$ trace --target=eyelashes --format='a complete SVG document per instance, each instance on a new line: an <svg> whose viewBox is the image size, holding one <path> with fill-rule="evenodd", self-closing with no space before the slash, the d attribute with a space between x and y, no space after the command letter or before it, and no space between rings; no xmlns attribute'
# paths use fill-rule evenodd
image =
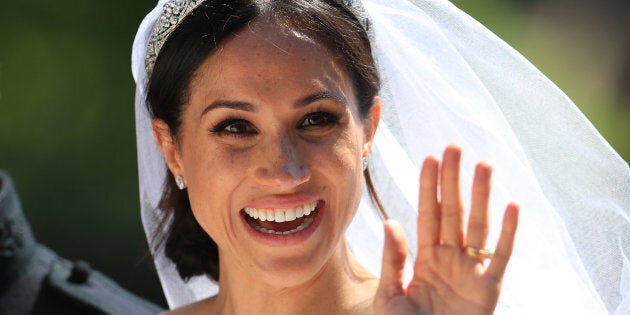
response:
<svg viewBox="0 0 630 315"><path fill-rule="evenodd" d="M223 120L210 129L211 133L220 136L229 136L240 137L253 136L259 132L251 122L243 118L234 117ZM338 124L341 118L341 114L318 110L307 114L299 121L296 127L297 129L307 131L311 130L316 131L327 130Z"/></svg>
<svg viewBox="0 0 630 315"><path fill-rule="evenodd" d="M240 118L230 118L220 122L211 129L211 133L219 135L240 136L253 135L257 133L257 131L250 122L244 119Z"/></svg>
<svg viewBox="0 0 630 315"><path fill-rule="evenodd" d="M308 114L304 117L298 127L303 129L307 128L328 127L326 126L336 125L339 121L341 117L340 115L324 111L316 111Z"/></svg>

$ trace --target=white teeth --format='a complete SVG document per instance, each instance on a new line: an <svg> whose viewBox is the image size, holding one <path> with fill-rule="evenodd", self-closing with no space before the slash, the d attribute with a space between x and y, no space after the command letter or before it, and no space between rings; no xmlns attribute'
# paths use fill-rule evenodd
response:
<svg viewBox="0 0 630 315"><path fill-rule="evenodd" d="M246 213L255 219L258 219L258 211L252 208L246 208L244 209ZM264 221L266 220L261 220Z"/></svg>
<svg viewBox="0 0 630 315"><path fill-rule="evenodd" d="M288 222L289 222L301 217L310 215L316 208L317 202L312 203L292 208L280 209L267 209L245 208L244 210L246 214L255 219L262 221Z"/></svg>
<svg viewBox="0 0 630 315"><path fill-rule="evenodd" d="M275 221L281 223L281 222L285 222L285 218L286 218L285 212L281 211L277 211L276 213L275 211Z"/></svg>
<svg viewBox="0 0 630 315"><path fill-rule="evenodd" d="M282 232L277 231L258 226L259 225L253 225L254 228L258 231L266 234L283 235L287 235L295 233L303 230L309 226L313 222L313 218L306 218L302 224L301 224L297 227L291 230Z"/></svg>
<svg viewBox="0 0 630 315"><path fill-rule="evenodd" d="M296 219L295 209L287 209L285 213L285 220L288 221L292 221Z"/></svg>

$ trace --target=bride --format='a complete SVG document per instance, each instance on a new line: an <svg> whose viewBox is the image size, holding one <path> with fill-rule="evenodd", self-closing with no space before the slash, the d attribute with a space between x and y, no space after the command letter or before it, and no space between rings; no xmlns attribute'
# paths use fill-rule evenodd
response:
<svg viewBox="0 0 630 315"><path fill-rule="evenodd" d="M604 312L615 300L593 277L597 274L581 255L600 240L579 235L589 218L572 218L561 203L571 196L557 189L552 180L593 174L588 171L565 174L550 173L528 132L527 115L538 115L535 109L521 109L513 98L528 98L509 78L495 77L503 71L487 61L500 62L530 86L557 98L560 93L545 87L522 60L448 3L391 1L221 1L173 0L160 3L144 20L134 44L134 74L137 84L137 116L139 161L143 218L169 304L179 313L242 314L492 314L494 310L529 313L553 293L559 309ZM629 210L614 206L621 196L608 193L599 198L613 202L592 215L609 224L609 233L621 233L628 222L610 220ZM514 244L519 208L511 199L519 200L527 211L517 237L514 268L501 292L503 278ZM628 170L611 178L628 187ZM484 53L496 55L496 60L479 60ZM401 221L386 220L382 230L378 215ZM429 154L445 148L441 159ZM617 310L629 302L617 298ZM499 184L490 182L493 167ZM448 38L456 30L463 39ZM623 257L625 243L617 251ZM542 121L543 128L554 123ZM599 149L597 142L589 150Z"/></svg>

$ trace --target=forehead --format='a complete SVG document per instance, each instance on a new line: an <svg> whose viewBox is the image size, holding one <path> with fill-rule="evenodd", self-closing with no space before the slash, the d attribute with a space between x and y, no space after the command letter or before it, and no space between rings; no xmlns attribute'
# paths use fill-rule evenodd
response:
<svg viewBox="0 0 630 315"><path fill-rule="evenodd" d="M213 82L217 85L228 82L237 82L242 88L255 81L259 84L262 78L265 83L278 83L282 81L286 84L308 84L304 81L313 81L317 84L345 84L349 82L341 57L333 54L320 43L307 35L267 21L254 21L224 42L198 69L194 79L192 89L196 85L201 84L206 85L202 81Z"/></svg>
<svg viewBox="0 0 630 315"><path fill-rule="evenodd" d="M259 53L280 54L284 54L286 58L291 55L302 54L311 54L328 58L332 57L327 49L311 36L309 36L301 32L279 24L268 19L262 20L255 20L246 26L227 40L218 51L218 54L229 54L243 58L250 56L248 52L255 51Z"/></svg>

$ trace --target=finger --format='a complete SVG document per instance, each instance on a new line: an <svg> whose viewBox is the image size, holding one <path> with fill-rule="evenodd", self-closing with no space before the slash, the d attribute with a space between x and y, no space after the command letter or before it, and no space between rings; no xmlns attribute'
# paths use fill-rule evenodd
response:
<svg viewBox="0 0 630 315"><path fill-rule="evenodd" d="M428 156L424 161L420 177L420 187L418 209L418 223L417 227L418 243L419 248L427 246L431 246L439 244L440 230L439 232L440 222L440 214L437 199L438 176L439 170L439 159L434 156Z"/></svg>
<svg viewBox="0 0 630 315"><path fill-rule="evenodd" d="M459 173L462 148L456 145L449 145L444 152L441 173L441 225L440 229L442 242L446 245L456 246L459 247L463 246L463 225L462 221L463 213L463 209L459 185Z"/></svg>
<svg viewBox="0 0 630 315"><path fill-rule="evenodd" d="M469 215L466 237L466 245L476 248L485 248L489 225L488 213L489 203L489 199L491 188L491 182L492 168L488 163L480 162L476 166L472 189L471 207L470 216Z"/></svg>
<svg viewBox="0 0 630 315"><path fill-rule="evenodd" d="M387 220L384 225L385 239L383 254L381 277L375 299L375 305L380 302L388 301L393 297L405 293L403 286L404 280L403 272L408 249L405 234L400 224L392 220Z"/></svg>
<svg viewBox="0 0 630 315"><path fill-rule="evenodd" d="M502 229L495 253L494 254L488 267L487 273L499 279L502 279L504 273L508 262L511 256L513 248L516 230L518 225L519 207L516 203L510 203L507 207L504 215Z"/></svg>

